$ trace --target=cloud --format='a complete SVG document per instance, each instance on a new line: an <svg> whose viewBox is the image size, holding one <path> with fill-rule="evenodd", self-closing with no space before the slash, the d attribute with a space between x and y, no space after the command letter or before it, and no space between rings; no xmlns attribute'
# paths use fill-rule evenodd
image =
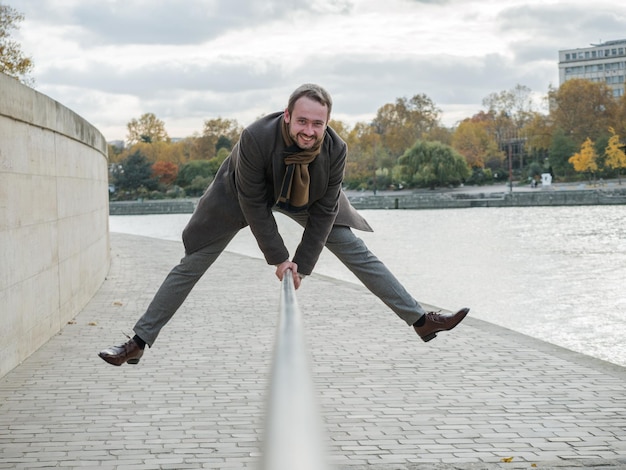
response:
<svg viewBox="0 0 626 470"><path fill-rule="evenodd" d="M620 0L596 1L592 9L586 0L553 1L539 0L384 0L278 0L185 0L20 0L18 8L27 17L19 32L24 51L34 59L36 87L92 122L110 139L124 138L128 121L150 111L164 121L171 136L184 136L201 131L204 120L220 117L235 119L244 125L263 114L283 108L291 91L302 82L317 82L329 89L335 99L334 116L351 124L372 119L380 107L401 97L425 94L444 111L443 120L448 126L481 110L483 97L522 84L540 95L558 83L558 50L586 46L590 43L626 37L626 5Z"/></svg>
<svg viewBox="0 0 626 470"><path fill-rule="evenodd" d="M268 0L261 2L254 0L221 1L211 0L186 0L183 4L174 0L107 0L97 2L80 0L68 1L41 1L38 8L29 9L29 15L33 20L57 23L76 28L68 30L68 34L76 35L76 30L81 30L80 39L85 40L87 45L136 44L169 45L198 44L218 37L226 32L265 22L281 20L299 11L313 13L319 10L329 12L349 11L349 3L334 1L309 2L304 0Z"/></svg>

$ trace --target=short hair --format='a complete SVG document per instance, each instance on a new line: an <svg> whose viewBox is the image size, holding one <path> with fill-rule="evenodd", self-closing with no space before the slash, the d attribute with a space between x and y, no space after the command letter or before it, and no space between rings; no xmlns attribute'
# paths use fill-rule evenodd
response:
<svg viewBox="0 0 626 470"><path fill-rule="evenodd" d="M307 83L300 86L293 92L289 98L287 109L291 115L295 106L295 102L303 96L311 99L327 107L328 111L328 118L329 120L332 108L332 99L329 93L321 86L314 84Z"/></svg>

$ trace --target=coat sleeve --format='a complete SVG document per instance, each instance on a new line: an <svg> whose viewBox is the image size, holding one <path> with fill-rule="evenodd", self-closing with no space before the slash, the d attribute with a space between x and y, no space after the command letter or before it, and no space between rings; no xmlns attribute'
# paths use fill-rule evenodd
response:
<svg viewBox="0 0 626 470"><path fill-rule="evenodd" d="M278 230L277 224L272 212L273 198L273 184L271 180L271 153L262 150L252 134L248 130L244 130L241 136L235 169L235 180L240 207L249 226L268 264L276 265L281 263L289 258L289 253Z"/></svg>
<svg viewBox="0 0 626 470"><path fill-rule="evenodd" d="M311 204L308 210L308 217L301 241L292 260L298 265L298 271L303 274L310 274L318 260L333 226L339 210L339 201L344 175L347 153L347 146L344 141L330 143L329 156L327 167L321 172L327 180L327 187L323 196Z"/></svg>

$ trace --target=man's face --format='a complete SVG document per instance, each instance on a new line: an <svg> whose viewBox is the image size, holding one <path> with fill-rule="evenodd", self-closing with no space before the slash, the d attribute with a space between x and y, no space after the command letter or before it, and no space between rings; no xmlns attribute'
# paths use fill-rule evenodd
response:
<svg viewBox="0 0 626 470"><path fill-rule="evenodd" d="M301 97L294 104L293 112L291 114L286 108L284 116L285 121L288 125L290 136L301 149L309 149L315 146L317 142L323 139L328 117L328 108L320 103L307 97Z"/></svg>

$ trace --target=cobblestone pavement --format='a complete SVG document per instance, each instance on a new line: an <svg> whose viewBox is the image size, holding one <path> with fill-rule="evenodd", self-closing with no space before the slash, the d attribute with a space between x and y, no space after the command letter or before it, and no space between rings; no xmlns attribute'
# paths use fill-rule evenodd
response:
<svg viewBox="0 0 626 470"><path fill-rule="evenodd" d="M206 275L137 366L111 367L96 356L99 349L125 341L122 330L129 332L166 274L182 255L182 243L112 233L112 263L110 273L100 290L74 321L0 381L0 468L140 469L257 468L260 460L266 390L277 321L280 287L271 269L261 261L226 252ZM426 344L367 290L359 286L315 275L307 277L297 295L312 361L311 366L330 444L329 451L333 469L347 470L482 469L626 469L626 370L469 317L456 329Z"/></svg>

